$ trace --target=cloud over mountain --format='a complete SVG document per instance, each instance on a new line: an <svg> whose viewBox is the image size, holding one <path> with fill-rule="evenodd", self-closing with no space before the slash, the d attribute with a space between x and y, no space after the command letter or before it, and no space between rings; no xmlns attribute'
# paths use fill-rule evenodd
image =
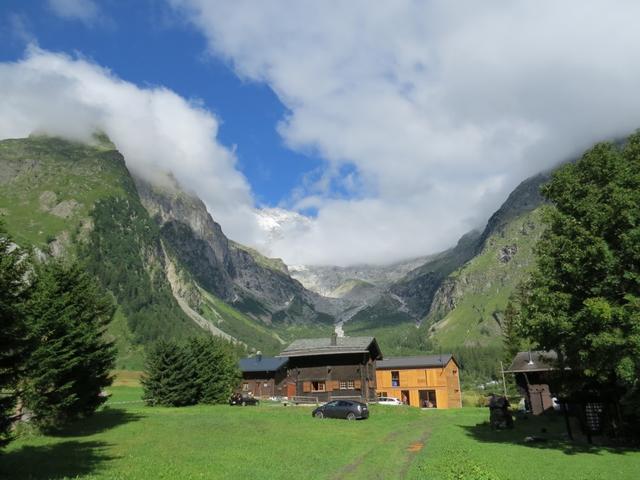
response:
<svg viewBox="0 0 640 480"><path fill-rule="evenodd" d="M236 168L236 159L233 152L217 142L218 120L195 100L190 101L165 88L159 87L142 88L122 80L109 71L87 60L54 53L31 47L24 59L16 63L0 63L0 138L24 137L34 132L57 135L80 141L90 141L94 132L98 130L104 131L114 142L126 158L128 167L136 173L153 181L160 181L159 172L171 171L182 185L196 193L204 200L215 219L221 223L233 239L252 244L258 243L261 231L256 220L251 190L245 178Z"/></svg>
<svg viewBox="0 0 640 480"><path fill-rule="evenodd" d="M277 127L287 145L296 150L316 152L327 161L324 172L290 198L292 208L317 208L318 214L312 223L273 243L272 252L293 263L342 263L382 261L431 252L450 246L462 233L482 223L521 179L578 153L595 141L623 135L640 126L640 96L636 94L640 78L640 32L636 27L640 6L637 2L573 1L396 1L390 2L350 1L170 0L206 36L211 53L227 60L239 76L268 84L290 111Z"/></svg>

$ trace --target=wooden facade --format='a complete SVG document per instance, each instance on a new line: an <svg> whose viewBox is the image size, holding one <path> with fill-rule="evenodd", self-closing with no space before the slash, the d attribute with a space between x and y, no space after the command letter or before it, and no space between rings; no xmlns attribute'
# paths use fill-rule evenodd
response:
<svg viewBox="0 0 640 480"><path fill-rule="evenodd" d="M263 357L259 354L254 357L246 358L240 360L239 365L242 375L242 381L239 389L244 393L248 393L260 398L276 397L280 396L283 397L287 396L287 358Z"/></svg>
<svg viewBox="0 0 640 480"><path fill-rule="evenodd" d="M375 361L382 357L374 337L333 337L331 338L309 339L296 340L279 355L288 357L288 378L295 386L295 396L313 398L320 402L341 398L369 401L376 398L376 386Z"/></svg>
<svg viewBox="0 0 640 480"><path fill-rule="evenodd" d="M458 408L462 406L459 376L459 367L454 357L449 354L439 355L391 358L378 362L376 366L376 378L378 395L398 398L407 405L424 408Z"/></svg>

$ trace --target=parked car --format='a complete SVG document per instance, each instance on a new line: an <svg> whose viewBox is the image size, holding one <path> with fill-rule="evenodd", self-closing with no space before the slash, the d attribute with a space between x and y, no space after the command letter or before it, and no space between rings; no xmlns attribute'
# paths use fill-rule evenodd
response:
<svg viewBox="0 0 640 480"><path fill-rule="evenodd" d="M350 420L361 419L365 419L369 417L369 411L367 405L358 401L346 400L333 400L313 410L312 416L318 418L338 418Z"/></svg>
<svg viewBox="0 0 640 480"><path fill-rule="evenodd" d="M237 394L232 395L228 403L233 406L234 405L246 406L247 405L254 405L254 406L259 404L259 400L251 395L245 394L235 393Z"/></svg>
<svg viewBox="0 0 640 480"><path fill-rule="evenodd" d="M379 397L378 400L378 404L383 405L395 405L393 406L403 405L403 404L398 398L392 397Z"/></svg>

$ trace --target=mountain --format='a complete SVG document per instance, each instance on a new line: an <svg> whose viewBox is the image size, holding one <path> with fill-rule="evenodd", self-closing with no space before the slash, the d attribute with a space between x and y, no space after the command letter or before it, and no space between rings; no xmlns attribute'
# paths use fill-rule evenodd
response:
<svg viewBox="0 0 640 480"><path fill-rule="evenodd" d="M0 141L0 215L17 243L32 247L39 258L57 257L79 261L112 293L118 308L108 333L117 342L119 367L140 368L144 346L158 339L213 334L226 337L250 349L274 354L294 338L326 336L333 330L345 335L375 335L386 355L432 352L446 349L464 357L483 355L493 362L500 345L500 323L508 298L533 265L533 248L542 231L540 186L549 178L548 172L528 179L516 188L480 231L469 232L445 252L384 266L362 265L347 267L323 266L292 266L228 239L201 200L181 187L172 175L154 175L154 183L131 175L122 156L106 137L97 134L90 145L44 136ZM278 209L259 210L264 225L277 240L293 228L305 228L305 217Z"/></svg>
<svg viewBox="0 0 640 480"><path fill-rule="evenodd" d="M158 187L130 175L123 157L105 136L97 134L90 145L44 136L0 141L0 216L16 242L33 248L37 256L44 258L50 256L76 260L85 266L115 298L118 308L109 333L117 342L120 367L139 368L144 346L160 338L185 338L191 335L212 333L234 339L250 348L275 354L283 344L300 335L326 335L333 327L332 304L291 278L281 260L266 258L253 250L230 241L197 197L187 193L170 177Z"/></svg>
<svg viewBox="0 0 640 480"><path fill-rule="evenodd" d="M346 335L375 335L387 355L406 354L445 349L462 355L470 349L496 349L501 347L501 327L502 315L511 294L533 265L534 259L533 248L542 231L540 216L543 199L540 194L540 187L551 177L548 172L525 180L509 196L500 208L491 216L482 232L471 232L461 238L455 247L430 257L421 265L411 270L398 279L385 283L376 302L358 310L342 327Z"/></svg>

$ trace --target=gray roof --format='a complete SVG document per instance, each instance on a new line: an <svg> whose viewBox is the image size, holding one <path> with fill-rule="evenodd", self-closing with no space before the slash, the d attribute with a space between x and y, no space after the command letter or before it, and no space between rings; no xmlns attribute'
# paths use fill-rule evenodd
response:
<svg viewBox="0 0 640 480"><path fill-rule="evenodd" d="M381 359L382 355L380 350L374 337L336 337L336 345L331 345L332 339L329 338L298 339L293 342L284 350L278 356L293 357L317 355L344 354L355 353L365 353L371 351L373 357L377 359Z"/></svg>
<svg viewBox="0 0 640 480"><path fill-rule="evenodd" d="M511 373L535 372L556 370L557 353L554 351L526 351L517 353L508 369L504 372Z"/></svg>
<svg viewBox="0 0 640 480"><path fill-rule="evenodd" d="M253 356L255 357L244 358L239 360L239 367L242 372L249 372L276 371L283 367L288 362L288 358L284 357L269 357Z"/></svg>
<svg viewBox="0 0 640 480"><path fill-rule="evenodd" d="M445 367L450 360L455 360L451 353L441 354L421 356L397 357L388 358L377 362L375 367L378 369L406 368L414 368Z"/></svg>

